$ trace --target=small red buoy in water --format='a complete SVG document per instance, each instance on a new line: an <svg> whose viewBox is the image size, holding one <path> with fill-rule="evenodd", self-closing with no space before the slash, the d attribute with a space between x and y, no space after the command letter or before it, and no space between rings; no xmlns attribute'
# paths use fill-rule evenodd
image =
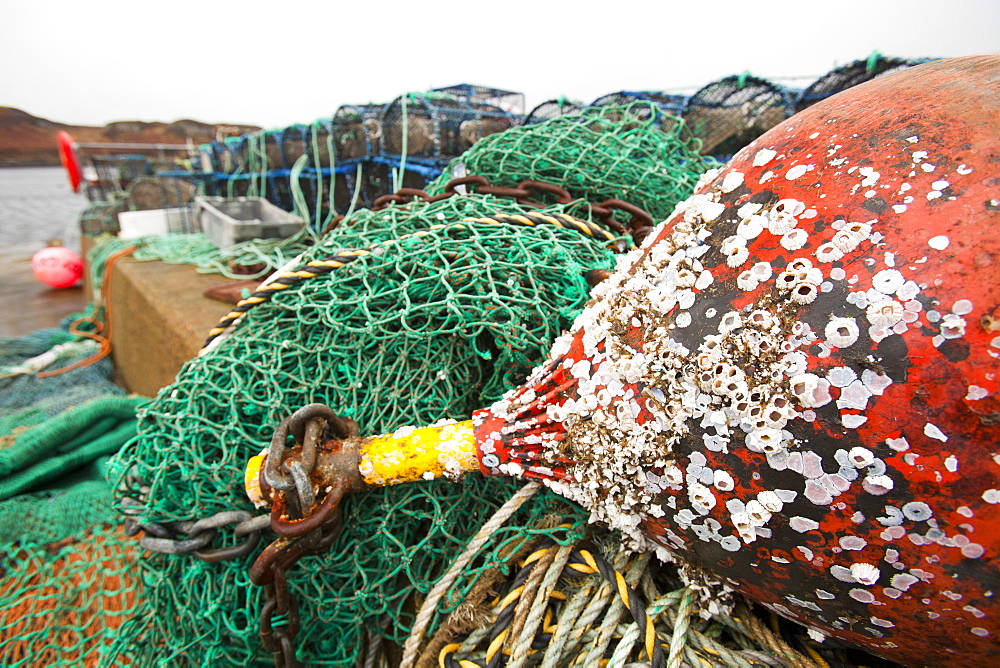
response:
<svg viewBox="0 0 1000 668"><path fill-rule="evenodd" d="M33 273L36 279L52 288L66 288L75 285L81 278L83 274L83 263L81 257L72 250L59 246L51 246L38 251L32 258L31 265Z"/></svg>

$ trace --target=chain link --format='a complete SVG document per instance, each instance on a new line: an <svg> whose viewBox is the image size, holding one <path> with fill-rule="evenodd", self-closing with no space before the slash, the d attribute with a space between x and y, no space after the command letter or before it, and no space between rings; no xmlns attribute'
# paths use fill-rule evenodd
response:
<svg viewBox="0 0 1000 668"><path fill-rule="evenodd" d="M260 613L260 637L278 667L296 667L300 665L296 655L295 638L299 631L298 605L287 586L287 573L302 557L327 550L342 530L341 499L352 489L351 478L335 479L324 487L325 496L318 502L311 477L316 469L320 440L326 441L326 447L337 450L340 441L360 435L355 422L337 417L329 407L319 404L311 404L298 410L279 425L271 442L262 474L264 483L272 487L272 509L269 518L269 528L280 536L256 558L250 570L250 578L253 583L264 588L265 601ZM284 447L290 434L297 444L291 450Z"/></svg>
<svg viewBox="0 0 1000 668"><path fill-rule="evenodd" d="M142 531L144 535L139 539L140 545L147 550L168 554L191 554L200 560L212 562L242 558L250 554L259 542L261 533L270 526L270 514L255 516L251 512L240 510L218 512L209 517L194 521L150 522L141 523L131 518L127 519L125 525L126 534L132 536ZM235 545L211 549L205 549L225 526L233 525L231 531L238 541Z"/></svg>

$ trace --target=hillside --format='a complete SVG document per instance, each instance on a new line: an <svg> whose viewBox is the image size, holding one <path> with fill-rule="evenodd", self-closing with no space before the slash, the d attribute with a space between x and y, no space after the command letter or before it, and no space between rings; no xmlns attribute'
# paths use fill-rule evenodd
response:
<svg viewBox="0 0 1000 668"><path fill-rule="evenodd" d="M33 116L19 109L0 106L0 167L39 166L56 166L60 164L56 143L56 133L61 130L68 132L77 142L87 143L96 142L184 144L189 140L195 144L207 143L216 139L217 131L223 129L229 133L235 131L239 133L251 132L261 129L254 126L213 125L185 119L170 123L156 122L124 121L111 123L102 127L68 125Z"/></svg>

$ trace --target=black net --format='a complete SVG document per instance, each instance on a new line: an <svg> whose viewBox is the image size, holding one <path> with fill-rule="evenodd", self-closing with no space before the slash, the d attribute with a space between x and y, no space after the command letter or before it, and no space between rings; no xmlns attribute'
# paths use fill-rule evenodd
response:
<svg viewBox="0 0 1000 668"><path fill-rule="evenodd" d="M918 60L911 60L895 58L888 58L876 55L875 57L863 60L858 60L848 65L835 69L821 77L799 94L795 104L795 112L800 111L828 97L887 73L907 68L926 61L922 59Z"/></svg>
<svg viewBox="0 0 1000 668"><path fill-rule="evenodd" d="M565 99L564 97L543 102L530 111L525 119L523 125L530 125L539 123L556 118L563 115L578 113L583 107L582 103Z"/></svg>
<svg viewBox="0 0 1000 668"><path fill-rule="evenodd" d="M790 114L788 100L790 92L764 79L744 75L727 77L709 84L698 91L689 99L683 116L692 132L702 140L702 153L722 159L727 158L759 136L785 119Z"/></svg>

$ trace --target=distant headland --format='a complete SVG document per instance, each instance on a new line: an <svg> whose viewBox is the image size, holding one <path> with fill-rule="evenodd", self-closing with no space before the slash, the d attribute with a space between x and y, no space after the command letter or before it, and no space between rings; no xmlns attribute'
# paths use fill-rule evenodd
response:
<svg viewBox="0 0 1000 668"><path fill-rule="evenodd" d="M80 126L63 124L35 116L16 108L0 106L0 167L59 166L60 162L55 136L60 130L67 131L77 142L153 143L166 144L183 144L189 141L195 145L210 142L221 136L253 132L262 129L256 126L216 124L209 124L187 119L167 123L162 122L120 121L101 126Z"/></svg>

